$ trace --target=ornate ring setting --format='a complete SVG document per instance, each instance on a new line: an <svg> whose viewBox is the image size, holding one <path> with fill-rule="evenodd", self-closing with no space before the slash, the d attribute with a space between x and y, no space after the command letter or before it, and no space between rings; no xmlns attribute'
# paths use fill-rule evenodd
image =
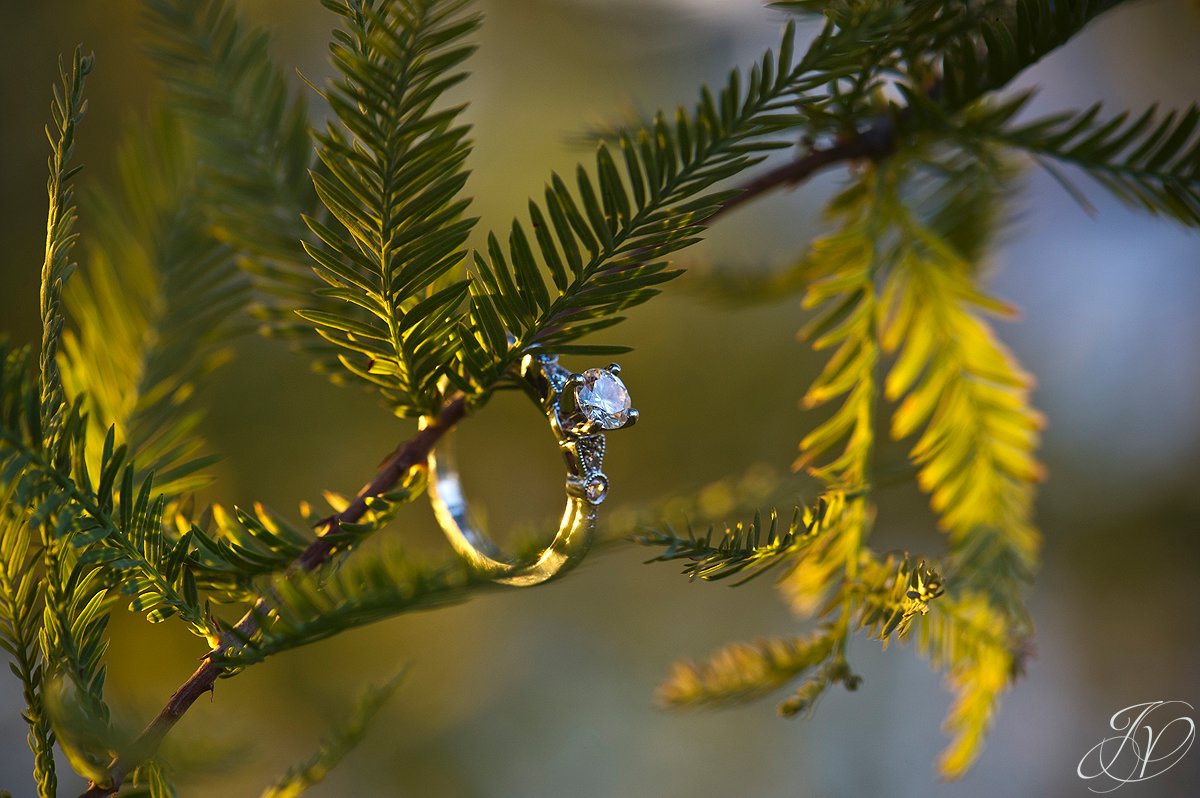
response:
<svg viewBox="0 0 1200 798"><path fill-rule="evenodd" d="M430 477L429 495L437 519L453 548L474 567L488 574L496 582L519 586L533 585L546 581L577 563L591 546L598 509L608 494L610 481L603 471L605 432L631 426L639 419L616 363L575 374L559 365L556 356L528 356L521 362L521 385L546 416L566 464L566 506L556 535L550 545L529 560L521 561L505 556L498 547L472 520L453 455L452 441L446 439L428 458Z"/></svg>

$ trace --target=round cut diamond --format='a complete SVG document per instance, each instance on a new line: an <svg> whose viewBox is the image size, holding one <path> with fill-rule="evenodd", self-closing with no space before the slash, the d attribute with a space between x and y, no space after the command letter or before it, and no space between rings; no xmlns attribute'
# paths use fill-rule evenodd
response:
<svg viewBox="0 0 1200 798"><path fill-rule="evenodd" d="M585 371L581 374L576 390L576 403L579 409L588 420L607 431L622 427L628 422L631 406L630 395L625 385L611 370L594 368Z"/></svg>

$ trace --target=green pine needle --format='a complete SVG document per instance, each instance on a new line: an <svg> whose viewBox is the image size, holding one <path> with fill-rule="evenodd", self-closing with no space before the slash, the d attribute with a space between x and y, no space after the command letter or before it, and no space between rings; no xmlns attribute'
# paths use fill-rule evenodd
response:
<svg viewBox="0 0 1200 798"><path fill-rule="evenodd" d="M77 48L68 67L60 60L61 87L55 88L52 110L53 123L45 129L53 150L49 159L47 238L41 277L40 304L42 327L42 343L40 357L41 379L41 423L46 433L52 435L59 425L66 401L57 361L59 343L63 332L64 316L62 305L63 288L75 267L71 257L77 236L74 230L76 219L73 187L70 180L81 168L68 166L74 150L76 128L86 109L83 91L86 78L94 67L94 57L83 55L81 48Z"/></svg>
<svg viewBox="0 0 1200 798"><path fill-rule="evenodd" d="M34 773L38 798L55 798L57 786L53 749L55 737L44 703L45 669L38 644L44 601L43 589L37 568L39 553L32 541L33 535L23 521L9 517L6 509L0 517L0 645L12 658L10 668L21 683L25 702L24 718L29 727L28 743L34 754ZM0 495L0 507L8 508L11 495Z"/></svg>
<svg viewBox="0 0 1200 798"><path fill-rule="evenodd" d="M1043 163L1047 159L1080 169L1128 206L1172 219L1190 226L1200 226L1200 107L1194 104L1182 111L1160 112L1155 106L1134 117L1127 111L1103 120L1101 105L1097 103L1084 111L1060 113L1019 126L965 124L957 132L970 139L988 141L1029 153ZM1026 95L1002 111L1007 118L1025 103ZM1067 183L1068 190L1078 198L1082 193Z"/></svg>
<svg viewBox="0 0 1200 798"><path fill-rule="evenodd" d="M790 523L781 528L778 514L773 510L766 525L758 512L750 523L728 526L714 539L715 528L711 526L703 537L697 536L689 524L686 538L670 530L644 533L633 538L638 544L665 548L664 552L647 562L686 560L684 571L690 578L714 581L733 576L741 577L733 584L740 585L760 575L774 566L798 555L802 549L810 545L840 517L845 498L843 494L831 493L819 500L813 508L796 508Z"/></svg>
<svg viewBox="0 0 1200 798"><path fill-rule="evenodd" d="M751 644L735 643L720 649L703 662L678 662L658 689L658 699L663 705L673 708L687 708L724 705L752 700L779 689L829 658L834 652L836 640L828 631L822 631L806 638L777 638L762 640Z"/></svg>
<svg viewBox="0 0 1200 798"><path fill-rule="evenodd" d="M946 44L941 66L940 102L949 110L960 110L989 92L1002 88L1023 71L1070 40L1094 19L1118 5L1125 0L1016 0L1001 11L981 16L977 24Z"/></svg>
<svg viewBox="0 0 1200 798"><path fill-rule="evenodd" d="M323 169L312 174L318 196L334 220L306 219L320 243L306 246L318 276L330 286L323 293L342 302L341 309L312 308L299 313L319 334L343 350L339 358L346 371L381 390L399 416L435 413L443 399L437 384L455 355L454 311L466 296L466 283L446 283L444 278L464 261L464 244L475 220L463 217L470 201L459 197L468 177L464 164L470 151L469 128L457 121L461 108L443 108L440 96L466 76L455 70L475 49L462 41L478 27L479 17L464 13L465 0L414 0L374 2L326 1L325 5L342 19L330 50L337 77L323 95L338 120L316 136Z"/></svg>

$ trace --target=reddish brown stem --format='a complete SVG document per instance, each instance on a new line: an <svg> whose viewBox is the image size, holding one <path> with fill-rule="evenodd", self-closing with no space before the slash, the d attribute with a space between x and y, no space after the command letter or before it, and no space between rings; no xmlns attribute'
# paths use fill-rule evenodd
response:
<svg viewBox="0 0 1200 798"><path fill-rule="evenodd" d="M368 500L388 492L413 468L422 465L440 438L466 415L465 398L460 395L447 402L433 421L389 455L372 481L359 490L354 501L342 511L322 522L323 533L300 555L291 567L291 571L311 571L327 561L342 541L341 524L358 522L366 512ZM213 690L216 680L224 673L224 667L209 658L215 652L209 652L204 661L174 693L163 708L123 755L114 760L110 767L110 778L107 784L91 783L81 798L100 798L116 794L127 775L139 765L154 755L165 736L200 696ZM230 639L239 640L252 636L259 629L259 621L269 610L266 600L260 597L234 628L236 632Z"/></svg>
<svg viewBox="0 0 1200 798"><path fill-rule="evenodd" d="M708 219L709 223L768 192L785 187L794 187L806 181L822 169L842 162L865 159L880 160L892 153L895 147L894 126L890 117L885 117L863 131L843 138L828 147L811 150L803 156L764 173L744 184L740 193L728 200Z"/></svg>

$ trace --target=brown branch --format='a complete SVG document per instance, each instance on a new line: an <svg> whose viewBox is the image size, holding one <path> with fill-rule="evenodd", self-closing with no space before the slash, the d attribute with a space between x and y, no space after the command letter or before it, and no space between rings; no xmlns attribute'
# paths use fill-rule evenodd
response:
<svg viewBox="0 0 1200 798"><path fill-rule="evenodd" d="M861 132L844 137L826 148L813 149L803 156L764 173L744 184L739 193L721 205L719 209L705 221L709 223L768 192L785 187L794 187L804 182L822 169L842 162L866 159L877 161L887 157L895 150L895 127L891 116L881 118Z"/></svg>
<svg viewBox="0 0 1200 798"><path fill-rule="evenodd" d="M342 511L322 522L324 532L298 557L289 570L293 572L313 570L328 560L344 540L340 524L358 522L366 512L368 499L387 493L413 468L423 464L439 439L466 414L466 401L461 394L445 403L433 422L397 448L383 463L372 481L359 490L354 501ZM128 774L154 755L165 736L200 696L213 690L216 681L226 669L211 658L218 649L213 649L190 677L176 690L167 703L122 756L118 756L110 766L108 784L91 783L80 798L105 798L116 794ZM270 611L267 601L260 597L236 625L228 640L244 640L258 631L260 619Z"/></svg>

